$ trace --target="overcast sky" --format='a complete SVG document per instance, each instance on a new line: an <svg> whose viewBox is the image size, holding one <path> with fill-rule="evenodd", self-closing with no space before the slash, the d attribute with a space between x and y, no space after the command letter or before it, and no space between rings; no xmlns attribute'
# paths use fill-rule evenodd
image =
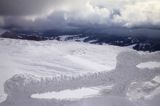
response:
<svg viewBox="0 0 160 106"><path fill-rule="evenodd" d="M30 29L41 29L45 30L50 29L59 29L64 28L62 29L69 28L67 29L78 28L91 28L96 26L97 28L120 27L132 28L135 27L144 28L142 27L149 28L160 28L160 0L0 0L0 27L8 27Z"/></svg>

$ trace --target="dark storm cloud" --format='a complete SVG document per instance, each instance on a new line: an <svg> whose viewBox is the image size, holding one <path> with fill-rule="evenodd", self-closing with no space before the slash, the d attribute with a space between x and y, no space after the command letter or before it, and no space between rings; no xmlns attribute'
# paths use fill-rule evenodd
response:
<svg viewBox="0 0 160 106"><path fill-rule="evenodd" d="M30 15L42 13L46 12L47 10L53 6L53 7L57 5L59 2L59 0L0 0L0 15L10 15L8 16L17 15Z"/></svg>
<svg viewBox="0 0 160 106"><path fill-rule="evenodd" d="M19 27L29 29L29 28L34 29L41 29L45 30L49 29L66 28L90 28L97 27L97 29L101 28L116 27L124 27L131 28L135 27L152 28L160 28L160 1L158 0L103 0L0 0L0 27Z"/></svg>

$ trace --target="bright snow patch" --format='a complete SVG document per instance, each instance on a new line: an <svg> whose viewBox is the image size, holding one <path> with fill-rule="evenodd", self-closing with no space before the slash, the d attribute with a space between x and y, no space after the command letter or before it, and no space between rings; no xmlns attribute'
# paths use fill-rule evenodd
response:
<svg viewBox="0 0 160 106"><path fill-rule="evenodd" d="M2 94L1 96L0 94L0 103L6 100L7 99L7 95L6 94Z"/></svg>
<svg viewBox="0 0 160 106"><path fill-rule="evenodd" d="M158 83L160 83L160 76L157 76L152 80Z"/></svg>
<svg viewBox="0 0 160 106"><path fill-rule="evenodd" d="M67 58L75 63L79 64L80 66L85 67L93 71L102 70L103 71L112 69L113 65L111 68L111 66L109 67L108 65L108 67L104 65L100 64L99 64L95 61L91 61L87 59L81 58L77 56L73 56L69 55L65 57Z"/></svg>
<svg viewBox="0 0 160 106"><path fill-rule="evenodd" d="M91 97L99 94L99 90L95 88L80 88L82 89L70 90L66 90L58 92L49 92L41 94L35 94L31 95L31 98L38 99L52 99L65 100L63 99L68 100L70 100L79 99Z"/></svg>
<svg viewBox="0 0 160 106"><path fill-rule="evenodd" d="M141 63L137 65L138 68L143 69L147 68L150 69L159 68L160 66L160 62L144 62L146 63Z"/></svg>

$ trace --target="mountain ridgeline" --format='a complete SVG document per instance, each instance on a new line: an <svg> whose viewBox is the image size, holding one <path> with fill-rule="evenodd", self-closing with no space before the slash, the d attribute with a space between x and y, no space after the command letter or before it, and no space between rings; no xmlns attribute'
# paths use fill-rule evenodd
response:
<svg viewBox="0 0 160 106"><path fill-rule="evenodd" d="M160 38L158 37L150 37L142 35L143 36L131 36L127 35L123 36L111 34L99 33L87 33L87 32L79 34L79 32L75 33L76 32L66 33L61 33L55 32L57 33L50 31L41 33L39 32L22 32L12 31L8 31L0 35L0 37L5 38L19 39L26 40L32 40L36 41L51 40L68 41L74 41L72 40L79 42L86 42L94 44L107 44L119 46L128 46L132 45L133 47L133 49L140 51L147 51L151 52L158 51L160 50Z"/></svg>

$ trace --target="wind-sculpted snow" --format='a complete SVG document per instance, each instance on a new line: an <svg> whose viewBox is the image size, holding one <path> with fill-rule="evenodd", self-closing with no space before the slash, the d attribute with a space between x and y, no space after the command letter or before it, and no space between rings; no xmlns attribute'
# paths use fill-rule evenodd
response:
<svg viewBox="0 0 160 106"><path fill-rule="evenodd" d="M160 102L159 103L160 97L160 91L158 92L157 90L160 86L160 82L154 79L160 76L160 68L151 69L145 68L147 69L140 69L135 66L143 62L153 61L160 62L160 54L159 52L152 54L139 54L136 52L126 52L124 53L120 53L117 58L117 63L116 68L111 71L107 72L102 72L94 73L73 77L66 76L62 76L50 78L38 78L32 75L16 75L7 81L4 86L4 89L8 96L6 101L0 104L0 106L107 106L159 106ZM72 101L67 100L45 99L40 99L30 98L33 94L49 92L53 91L57 92L68 89L72 90L81 88L86 87L104 86L108 86L113 84L113 88L110 90L106 89L102 89L99 95L94 97ZM146 85L147 82L153 85L152 86ZM153 98L147 99L150 95Z"/></svg>

